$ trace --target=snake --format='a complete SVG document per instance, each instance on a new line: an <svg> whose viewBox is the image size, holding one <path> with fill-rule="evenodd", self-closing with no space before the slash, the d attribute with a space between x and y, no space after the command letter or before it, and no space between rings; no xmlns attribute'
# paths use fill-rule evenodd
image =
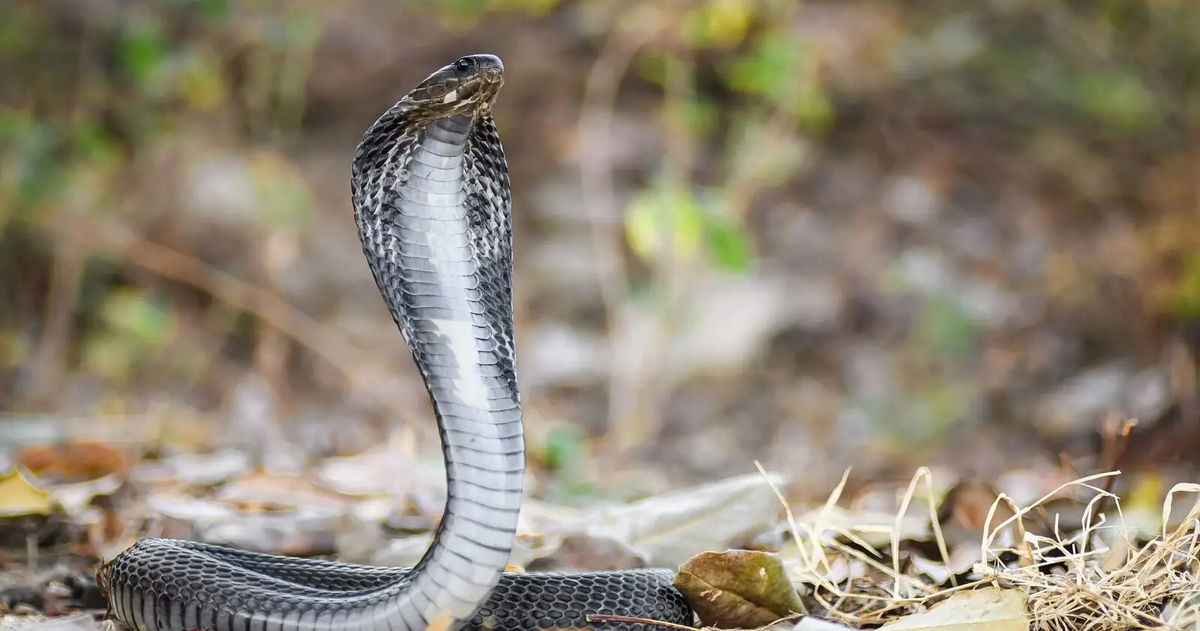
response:
<svg viewBox="0 0 1200 631"><path fill-rule="evenodd" d="M190 541L154 538L141 539L98 569L99 583L109 598L111 617L127 628L148 631L418 631L574 629L650 631L649 620L691 625L694 616L682 594L672 585L673 570L656 568L595 572L505 572L515 539L524 488L525 458L521 399L517 383L512 300L512 198L506 159L492 111L504 79L504 64L493 54L464 55L427 77L375 121L356 148L351 171L351 199L363 253L384 301L409 348L432 403L442 445L447 491L443 514L428 550L412 568L381 567L267 554Z"/></svg>

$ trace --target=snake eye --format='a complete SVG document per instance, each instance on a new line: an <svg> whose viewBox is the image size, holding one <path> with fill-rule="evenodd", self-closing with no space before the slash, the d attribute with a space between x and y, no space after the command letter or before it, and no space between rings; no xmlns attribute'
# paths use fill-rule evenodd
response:
<svg viewBox="0 0 1200 631"><path fill-rule="evenodd" d="M472 61L468 58L464 57L457 60L454 65L455 69L460 72L464 73L470 70L472 66Z"/></svg>

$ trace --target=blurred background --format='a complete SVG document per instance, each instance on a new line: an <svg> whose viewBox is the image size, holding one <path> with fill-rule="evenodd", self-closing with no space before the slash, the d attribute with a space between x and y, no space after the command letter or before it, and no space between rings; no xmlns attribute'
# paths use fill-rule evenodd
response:
<svg viewBox="0 0 1200 631"><path fill-rule="evenodd" d="M903 2L898 0L454 1L19 0L0 3L0 452L6 467L25 445L92 439L126 447L116 459L234 448L268 471L303 471L330 456L351 456L385 443L436 461L436 434L418 377L362 260L349 202L349 159L365 127L419 80L464 53L500 54L508 75L496 109L513 181L519 357L536 494L560 503L642 493L754 470L754 461L799 479L797 494L822 497L850 465L859 481L904 477L921 464L986 478L1022 466L1089 472L1111 463L1172 478L1194 476L1200 461L1197 360L1200 349L1200 6L1190 0ZM1107 420L1139 419L1123 458L1105 461L1102 429ZM53 466L85 466L78 455Z"/></svg>

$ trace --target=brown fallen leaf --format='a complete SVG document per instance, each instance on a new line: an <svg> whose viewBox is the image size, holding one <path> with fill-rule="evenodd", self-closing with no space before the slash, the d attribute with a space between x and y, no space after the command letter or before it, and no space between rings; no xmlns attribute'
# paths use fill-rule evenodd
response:
<svg viewBox="0 0 1200 631"><path fill-rule="evenodd" d="M1029 619L1026 605L1028 597L1023 590L989 587L977 590L958 592L926 611L908 616L882 627L889 631L1029 631Z"/></svg>
<svg viewBox="0 0 1200 631"><path fill-rule="evenodd" d="M805 612L793 585L787 577L781 560L776 555L758 551L730 550L721 553L709 552L694 556L679 569L674 584L684 595L704 625L722 628L745 628L760 627L793 614Z"/></svg>
<svg viewBox="0 0 1200 631"><path fill-rule="evenodd" d="M111 474L124 472L129 466L124 453L115 447L98 441L81 441L50 445L32 445L23 449L18 459L18 464L40 478L49 479L61 482L78 482L92 480Z"/></svg>

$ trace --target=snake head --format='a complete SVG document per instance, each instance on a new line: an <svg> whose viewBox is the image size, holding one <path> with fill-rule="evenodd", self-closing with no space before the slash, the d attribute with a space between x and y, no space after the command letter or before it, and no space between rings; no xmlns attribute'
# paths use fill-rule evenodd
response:
<svg viewBox="0 0 1200 631"><path fill-rule="evenodd" d="M503 83L503 64L497 56L486 54L463 56L453 63L443 67L425 79L407 95L406 100L436 117L472 113L481 108L490 107Z"/></svg>

